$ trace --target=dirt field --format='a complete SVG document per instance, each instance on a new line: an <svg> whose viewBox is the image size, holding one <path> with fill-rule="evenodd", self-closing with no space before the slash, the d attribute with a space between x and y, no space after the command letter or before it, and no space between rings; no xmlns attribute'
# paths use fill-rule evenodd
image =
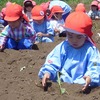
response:
<svg viewBox="0 0 100 100"><path fill-rule="evenodd" d="M82 86L81 86L77 84L70 85L66 83L65 82L62 86L66 89L69 94L70 95L66 94L68 93L61 95L59 91L59 87L57 83L54 83L48 82L49 87L46 89L44 89L35 85L35 80L37 80L38 76L38 72L41 66L44 62L47 55L56 45L65 39L66 38L56 38L56 41L53 43L44 43L38 44L37 47L38 50L22 50L18 51L14 50L4 50L4 52L0 52L0 100L88 100L99 100L100 98L100 88L88 89L90 90L86 93L82 93L81 90ZM99 49L100 51L100 44L96 44Z"/></svg>
<svg viewBox="0 0 100 100"><path fill-rule="evenodd" d="M56 41L53 43L42 43L37 45L37 50L18 50L20 51L12 50L4 50L4 52L0 52L0 100L100 100L100 87L87 89L89 90L85 93L81 92L82 86L77 84L74 84L70 85L66 83L63 83L62 87L66 88L68 94L66 93L62 95L61 95L59 91L59 87L57 83L54 83L48 82L48 87L45 89L39 86L39 87L35 85L36 80L38 80L38 73L40 68L44 62L48 53L59 43L65 39L66 38L56 38ZM93 32L95 33L93 37L95 40L95 36L97 32L100 32L99 27L100 29L100 21L96 21L92 23L94 23ZM100 44L97 43L97 46L100 51Z"/></svg>

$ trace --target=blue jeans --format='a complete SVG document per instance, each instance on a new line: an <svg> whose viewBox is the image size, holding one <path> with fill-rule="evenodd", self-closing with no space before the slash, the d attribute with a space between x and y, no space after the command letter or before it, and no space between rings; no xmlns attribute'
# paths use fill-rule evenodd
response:
<svg viewBox="0 0 100 100"><path fill-rule="evenodd" d="M33 43L29 40L31 39L28 39L24 38L20 40L19 40L17 43L14 39L8 38L5 45L5 48L18 50L21 49L32 49L32 47Z"/></svg>

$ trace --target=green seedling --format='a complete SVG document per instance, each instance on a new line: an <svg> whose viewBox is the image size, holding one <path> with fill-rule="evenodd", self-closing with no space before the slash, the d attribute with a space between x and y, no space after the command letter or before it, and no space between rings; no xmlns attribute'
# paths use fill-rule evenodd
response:
<svg viewBox="0 0 100 100"><path fill-rule="evenodd" d="M57 82L59 86L60 92L60 94L64 94L65 93L69 94L64 87L63 89L62 87L62 83L60 79L60 76L63 75L61 72L57 72Z"/></svg>

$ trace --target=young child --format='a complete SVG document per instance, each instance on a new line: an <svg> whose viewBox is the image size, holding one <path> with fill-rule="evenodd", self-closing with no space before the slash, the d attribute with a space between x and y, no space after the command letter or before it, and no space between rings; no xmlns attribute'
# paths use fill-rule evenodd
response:
<svg viewBox="0 0 100 100"><path fill-rule="evenodd" d="M82 89L84 92L88 87L89 86L95 86L100 85L100 54L93 41L91 37L93 35L91 31L92 25L92 21L90 17L86 14L83 12L72 12L67 18L65 22L66 31L67 37L67 39L56 46L50 53L47 57L45 62L38 74L39 78L42 79L42 85L45 87L48 79L53 81L57 81L57 72L61 72L62 74L60 77L61 81L64 82L71 83L71 84L75 83L84 85Z"/></svg>
<svg viewBox="0 0 100 100"><path fill-rule="evenodd" d="M54 30L56 36L57 35L60 37L66 37L66 33L64 33L64 27L63 29L64 21L62 17L63 12L64 13L63 9L59 6L53 6L51 9L51 14L48 16L52 19L50 19L50 23L52 26Z"/></svg>
<svg viewBox="0 0 100 100"><path fill-rule="evenodd" d="M32 21L32 17L31 12L32 8L36 5L36 2L31 0L24 0L23 4L24 6L24 14L28 17L29 21Z"/></svg>
<svg viewBox="0 0 100 100"><path fill-rule="evenodd" d="M91 9L88 13L88 14L91 18L91 19L95 20L100 19L99 17L98 10L98 1L92 1L91 5Z"/></svg>
<svg viewBox="0 0 100 100"><path fill-rule="evenodd" d="M63 10L64 12L62 17L64 20L64 22L67 16L68 16L72 9L70 6L71 5L69 5L65 2L61 0L50 0L49 8L50 10L53 6L57 5L60 6Z"/></svg>
<svg viewBox="0 0 100 100"><path fill-rule="evenodd" d="M22 49L32 49L32 44L33 46L35 36L34 35L35 33L31 26L28 24L22 23L22 20L24 16L22 13L22 7L20 5L16 4L13 4L9 5L6 9L6 14L4 18L8 23L8 24L0 34L0 50L3 50L4 48L13 49L17 49L15 50Z"/></svg>
<svg viewBox="0 0 100 100"><path fill-rule="evenodd" d="M46 20L48 19L45 18L45 13L41 6L40 5L36 5L32 10L32 14L33 22L31 24L33 28L36 32L36 42L34 43L45 42L53 42L54 40L54 31L51 25L50 26L50 22Z"/></svg>

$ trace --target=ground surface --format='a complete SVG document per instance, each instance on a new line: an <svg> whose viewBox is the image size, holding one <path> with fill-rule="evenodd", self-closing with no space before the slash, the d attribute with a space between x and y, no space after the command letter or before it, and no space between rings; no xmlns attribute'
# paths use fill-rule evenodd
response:
<svg viewBox="0 0 100 100"><path fill-rule="evenodd" d="M70 85L66 83L63 84L62 87L66 88L66 89L69 94L69 96L67 93L63 95L61 95L59 91L59 87L57 83L54 83L48 82L49 88L48 86L47 91L41 87L36 86L35 83L38 77L38 72L41 66L44 62L47 55L55 46L57 44L64 40L64 38L56 38L56 41L53 43L38 44L37 47L38 50L25 50L21 51L11 50L4 50L4 52L0 52L0 100L88 100L99 100L100 98L100 87L92 89L86 94L82 93L81 90L82 86L76 84ZM99 50L100 48L99 43L98 46Z"/></svg>
<svg viewBox="0 0 100 100"><path fill-rule="evenodd" d="M56 41L53 43L38 44L37 47L38 50L23 50L18 51L14 50L4 50L4 52L0 52L0 100L100 100L100 87L91 89L85 93L81 92L81 88L83 87L77 84L70 85L66 83L63 84L62 87L66 88L66 89L69 94L66 93L66 94L61 95L59 91L59 87L57 83L54 83L48 82L48 87L47 89L43 89L43 88L39 86L38 88L35 83L37 82L38 78L38 72L40 68L44 62L47 55L57 44L64 40L64 38L56 38ZM93 37L95 40L95 34L99 32L100 32L99 27L100 29L100 21L96 21L92 23L94 23L93 32L95 33ZM100 51L100 44L97 43L97 46Z"/></svg>

